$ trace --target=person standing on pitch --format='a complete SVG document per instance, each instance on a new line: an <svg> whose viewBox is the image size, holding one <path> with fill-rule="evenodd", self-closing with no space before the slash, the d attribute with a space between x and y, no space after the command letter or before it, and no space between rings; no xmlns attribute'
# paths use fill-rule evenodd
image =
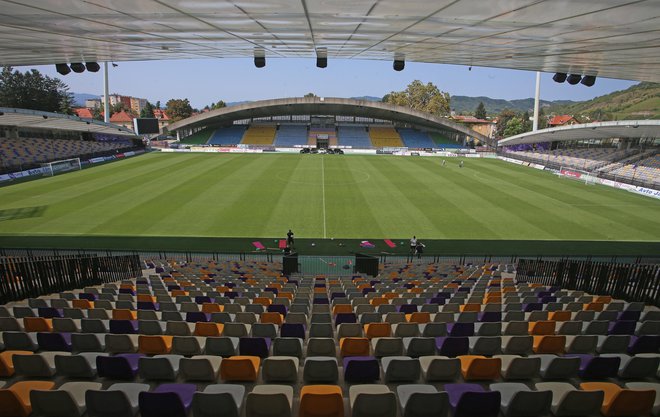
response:
<svg viewBox="0 0 660 417"><path fill-rule="evenodd" d="M464 163L462 159L459 163L459 168L462 168Z"/></svg>
<svg viewBox="0 0 660 417"><path fill-rule="evenodd" d="M417 243L417 241L416 236L413 236L410 240L410 250L413 255L416 249Z"/></svg>
<svg viewBox="0 0 660 417"><path fill-rule="evenodd" d="M292 248L294 245L294 234L290 228L287 234L287 247Z"/></svg>

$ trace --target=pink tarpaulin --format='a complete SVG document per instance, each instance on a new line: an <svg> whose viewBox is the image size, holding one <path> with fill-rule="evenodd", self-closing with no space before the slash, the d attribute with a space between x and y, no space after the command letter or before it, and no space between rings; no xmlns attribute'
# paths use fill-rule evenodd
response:
<svg viewBox="0 0 660 417"><path fill-rule="evenodd" d="M254 247L260 250L266 249L264 245L259 241L254 241L252 243Z"/></svg>
<svg viewBox="0 0 660 417"><path fill-rule="evenodd" d="M388 247L393 248L397 247L396 246L391 240L387 239L384 240L384 241Z"/></svg>
<svg viewBox="0 0 660 417"><path fill-rule="evenodd" d="M279 249L285 249L287 246L286 241L285 239L281 239L280 241L279 239L279 243L278 245Z"/></svg>

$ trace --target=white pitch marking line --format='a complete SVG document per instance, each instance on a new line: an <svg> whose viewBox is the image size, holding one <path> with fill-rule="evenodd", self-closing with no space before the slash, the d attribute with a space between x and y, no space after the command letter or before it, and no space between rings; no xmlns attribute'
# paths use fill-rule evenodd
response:
<svg viewBox="0 0 660 417"><path fill-rule="evenodd" d="M327 236L326 229L326 214L325 193L325 184L324 163L324 155L321 155L322 187L322 199L323 211L322 209L323 215L323 236L324 240Z"/></svg>

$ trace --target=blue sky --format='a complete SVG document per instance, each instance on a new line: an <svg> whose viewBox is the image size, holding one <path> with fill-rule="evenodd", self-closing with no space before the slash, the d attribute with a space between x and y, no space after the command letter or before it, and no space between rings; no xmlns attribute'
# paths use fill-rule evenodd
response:
<svg viewBox="0 0 660 417"><path fill-rule="evenodd" d="M483 96L504 99L520 99L534 96L535 72L476 67L469 71L467 67L461 66L415 63L407 62L404 71L397 72L392 69L392 61L329 60L327 69L316 68L314 59L268 59L266 68L256 69L251 59L186 60L172 61L119 62L117 67L110 66L110 92L145 98L154 103L159 100L164 104L169 98L188 98L193 106L199 108L219 100L227 102L301 96L309 92L328 97L382 96L388 92L405 89L406 85L416 79L426 82L431 82L452 95ZM628 88L637 82L599 78L591 89L582 85L558 84L552 81L552 74L542 73L541 98L547 100L585 100L617 90ZM103 73L71 73L64 77L56 73L54 66L34 67L47 75L61 77L72 92L102 95L103 90ZM25 71L28 67L16 68Z"/></svg>

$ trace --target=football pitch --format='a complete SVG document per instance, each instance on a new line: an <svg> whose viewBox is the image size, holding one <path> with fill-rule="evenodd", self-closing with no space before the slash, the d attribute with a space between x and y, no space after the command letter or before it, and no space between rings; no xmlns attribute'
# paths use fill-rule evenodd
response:
<svg viewBox="0 0 660 417"><path fill-rule="evenodd" d="M262 240L270 247L291 228L297 237L330 241L345 239L373 240L392 239L399 247L414 235L423 240L524 241L573 241L657 243L660 239L660 201L624 191L557 177L553 174L492 159L464 159L464 168L458 168L459 158L447 158L446 166L441 165L442 158L382 156L269 154L150 154L49 178L0 187L0 244L4 247L65 237L108 238L118 242L149 238L158 247L158 239L184 242L189 238L229 238Z"/></svg>

